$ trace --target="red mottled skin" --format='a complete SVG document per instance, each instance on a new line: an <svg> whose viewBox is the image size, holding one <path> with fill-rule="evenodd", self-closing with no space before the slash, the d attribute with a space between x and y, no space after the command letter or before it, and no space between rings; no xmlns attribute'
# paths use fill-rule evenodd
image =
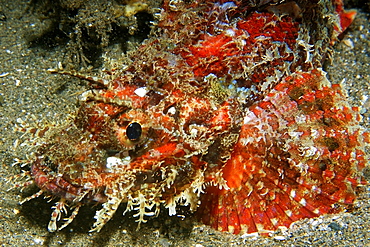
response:
<svg viewBox="0 0 370 247"><path fill-rule="evenodd" d="M74 219L80 206L89 203L102 203L102 208L96 212L93 230L99 231L114 214L120 204L127 203L127 211L135 211L138 223L145 223L150 216L158 215L161 204L174 216L178 205L189 206L189 210L196 211L201 221L217 229L234 233L269 233L281 227L289 227L294 221L340 211L354 202L356 187L365 183L360 174L368 160L364 150L369 140L368 133L357 124L361 119L358 108L349 106L339 84L330 84L320 66L338 33L347 28L354 16L353 12L344 12L341 1L301 1L277 4L272 1L258 1L253 5L247 1L205 1L186 2L165 0L158 25L149 38L130 56L131 62L111 81L81 95L81 106L73 121L44 133L31 170L34 183L42 190L29 200L43 193L61 199L55 205L49 226L50 231L62 229ZM57 226L66 206L76 207L63 226ZM140 126L140 130L133 131L132 126Z"/></svg>

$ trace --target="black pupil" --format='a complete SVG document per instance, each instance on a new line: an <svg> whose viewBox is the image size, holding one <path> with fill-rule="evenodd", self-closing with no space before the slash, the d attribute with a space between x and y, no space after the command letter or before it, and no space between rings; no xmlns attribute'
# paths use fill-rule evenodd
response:
<svg viewBox="0 0 370 247"><path fill-rule="evenodd" d="M133 122L128 125L126 129L126 134L129 140L134 141L139 139L141 135L142 131L141 125L139 123L135 122Z"/></svg>

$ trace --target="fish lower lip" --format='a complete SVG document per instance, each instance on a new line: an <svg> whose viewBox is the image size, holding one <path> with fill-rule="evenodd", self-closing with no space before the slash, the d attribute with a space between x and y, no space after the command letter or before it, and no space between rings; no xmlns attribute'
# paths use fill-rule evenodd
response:
<svg viewBox="0 0 370 247"><path fill-rule="evenodd" d="M87 203L92 202L97 202L102 203L106 201L105 196L99 194L102 189L96 188L91 184L87 184L83 186L81 186L72 183L59 174L56 173L49 168L50 164L46 165L43 159L39 157L33 164L31 168L31 172L35 182L38 187L42 190L54 196L58 197L63 198L67 201L74 202L78 202L82 201Z"/></svg>

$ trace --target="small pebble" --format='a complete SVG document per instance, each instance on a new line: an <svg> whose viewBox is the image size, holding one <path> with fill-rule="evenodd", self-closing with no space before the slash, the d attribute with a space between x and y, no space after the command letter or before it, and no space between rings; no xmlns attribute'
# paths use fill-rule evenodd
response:
<svg viewBox="0 0 370 247"><path fill-rule="evenodd" d="M331 229L332 229L336 231L338 231L342 229L342 228L338 223L334 222L333 222L328 225Z"/></svg>
<svg viewBox="0 0 370 247"><path fill-rule="evenodd" d="M354 48L354 44L352 40L350 39L344 39L343 42L345 45L352 49Z"/></svg>

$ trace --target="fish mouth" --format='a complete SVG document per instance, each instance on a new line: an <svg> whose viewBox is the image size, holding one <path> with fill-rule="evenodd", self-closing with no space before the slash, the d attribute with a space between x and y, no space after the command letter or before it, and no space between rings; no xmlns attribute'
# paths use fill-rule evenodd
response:
<svg viewBox="0 0 370 247"><path fill-rule="evenodd" d="M92 186L92 183L82 185L72 182L72 180L54 170L55 164L46 157L42 156L38 156L34 162L31 167L31 173L37 186L41 190L45 193L53 197L62 198L67 201L73 203L103 203L107 201L106 197L103 192L105 187L101 186Z"/></svg>

